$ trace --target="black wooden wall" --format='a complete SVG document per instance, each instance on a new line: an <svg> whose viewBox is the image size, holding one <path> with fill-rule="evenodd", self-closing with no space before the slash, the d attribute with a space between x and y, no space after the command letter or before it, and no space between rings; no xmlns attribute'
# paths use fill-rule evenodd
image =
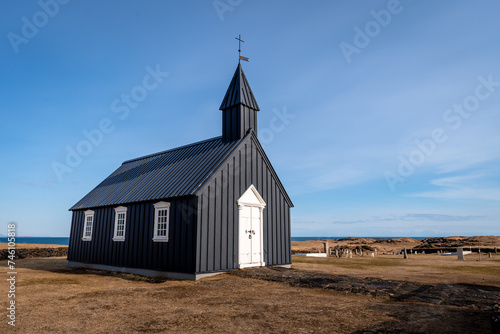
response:
<svg viewBox="0 0 500 334"><path fill-rule="evenodd" d="M263 240L264 260L267 265L276 265L291 264L290 221L290 209L292 205L255 136L251 132L198 191L197 195L165 200L171 203L170 212L169 242L153 242L154 216L154 201L121 205L128 207L125 241L112 241L115 216L114 207L94 208L94 221L91 241L82 241L84 218L84 210L75 210L73 215L68 256L68 260L89 263L187 273L197 273L223 271L238 268L238 207L236 202L247 189L253 184L267 204L263 212Z"/></svg>
<svg viewBox="0 0 500 334"><path fill-rule="evenodd" d="M285 198L285 195L276 182L277 178L273 174L272 168L256 139L252 136L245 140L220 169L214 177L202 188L198 201L198 210L196 272L209 272L234 269L238 268L238 207L236 202L252 183L267 204L263 212L263 220L264 260L267 265L274 265L291 264L290 223L290 205Z"/></svg>
<svg viewBox="0 0 500 334"><path fill-rule="evenodd" d="M243 138L249 129L252 128L256 134L257 130L257 111L246 106L242 105L237 105L227 109L223 110L222 115L222 136L224 141L228 141L237 140Z"/></svg>
<svg viewBox="0 0 500 334"><path fill-rule="evenodd" d="M128 207L125 236L125 241L113 241L115 214L113 207L94 208L94 221L91 241L82 241L84 218L84 210L78 210L73 212L68 256L68 260L89 263L109 265L187 273L195 273L195 257L197 200L195 196L166 200L171 203L170 212L169 242L153 242L154 216L154 204L158 201L120 205Z"/></svg>

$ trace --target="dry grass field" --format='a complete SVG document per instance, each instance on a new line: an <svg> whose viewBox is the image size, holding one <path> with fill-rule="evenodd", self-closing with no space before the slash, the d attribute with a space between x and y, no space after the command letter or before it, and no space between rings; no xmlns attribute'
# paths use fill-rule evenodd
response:
<svg viewBox="0 0 500 334"><path fill-rule="evenodd" d="M315 287L313 275L342 276L344 280L373 278L415 283L420 287L435 284L446 284L448 293L456 287L467 287L468 291L491 295L493 299L500 297L500 253L489 258L483 254L482 261L478 261L477 254L467 255L467 262L457 261L455 257L433 255L415 255L406 260L398 256L382 255L376 257L328 258L293 257L293 275L298 275L300 284L270 280L266 278L245 277L237 272L218 275L193 282L147 278L136 275L68 268L64 257L40 258L16 260L17 271L16 294L16 328L9 326L5 314L0 324L0 333L16 332L21 333L126 333L141 332L160 333L164 332L183 333L491 333L489 305L482 303L462 305L423 300L396 299L386 294L360 293ZM2 308L6 314L8 284L3 278L0 282ZM7 272L7 261L0 261L0 271ZM440 295L443 300L448 295Z"/></svg>
<svg viewBox="0 0 500 334"><path fill-rule="evenodd" d="M340 258L331 257L327 258L318 258L297 256L293 256L293 267L302 270L308 270L332 274L341 274L359 277L376 277L385 279L402 280L423 283L466 284L486 285L500 288L500 254L492 254L492 259L486 254L482 254L480 262L478 253L465 255L466 261L457 261L457 256L440 256L436 254L422 255L411 255L405 260L402 256L386 255L374 257Z"/></svg>

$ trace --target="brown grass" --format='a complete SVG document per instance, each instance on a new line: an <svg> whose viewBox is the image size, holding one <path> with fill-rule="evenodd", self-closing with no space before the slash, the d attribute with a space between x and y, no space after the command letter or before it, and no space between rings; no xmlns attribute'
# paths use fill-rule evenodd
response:
<svg viewBox="0 0 500 334"><path fill-rule="evenodd" d="M402 256L382 255L373 258L369 257L338 258L334 257L324 258L318 258L298 256L293 256L294 267L303 270L310 270L334 274L342 274L360 277L366 276L398 280L404 280L425 283L468 284L483 284L500 287L500 254L493 254L491 259L483 254L480 261L477 253L464 256L467 261L457 261L456 256L440 256L436 254L420 255L411 255L405 260Z"/></svg>
<svg viewBox="0 0 500 334"><path fill-rule="evenodd" d="M487 312L471 307L457 307L414 302L395 302L387 298L328 290L297 287L282 283L245 278L224 274L194 282L167 280L154 280L131 274L115 274L90 270L68 269L66 258L37 258L17 260L17 332L24 333L65 332L96 333L128 332L237 333L417 333L486 333L490 331ZM489 261L476 262L472 256L465 263L431 254L404 260L390 256L351 259L294 257L294 267L303 270L313 270L329 273L419 281L436 281L452 283L477 283L500 287L499 256ZM11 329L2 315L0 333L6 333ZM1 280L0 291L8 291L6 281ZM2 271L7 272L6 261L0 261ZM6 294L2 293L1 301L5 306Z"/></svg>

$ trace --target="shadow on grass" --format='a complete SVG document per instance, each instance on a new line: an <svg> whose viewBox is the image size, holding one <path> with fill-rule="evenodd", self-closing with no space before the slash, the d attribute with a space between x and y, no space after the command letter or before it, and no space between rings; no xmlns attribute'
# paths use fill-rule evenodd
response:
<svg viewBox="0 0 500 334"><path fill-rule="evenodd" d="M399 280L389 280L373 277L357 277L345 275L328 274L311 271L303 271L295 269L275 268L249 268L243 270L235 271L231 273L233 275L264 280L287 283L293 286L326 289L343 292L368 294L374 297L385 297L397 302L412 302L439 305L444 305L485 309L489 308L500 300L500 288L491 286L467 284L444 284L440 283L430 284Z"/></svg>
<svg viewBox="0 0 500 334"><path fill-rule="evenodd" d="M387 314L392 320L369 326L361 330L354 332L355 334L374 333L407 333L411 334L416 333L491 333L490 314L492 313L486 309L481 310L468 308L459 308L451 306L416 303L397 303L393 302L389 303L370 307L374 312Z"/></svg>
<svg viewBox="0 0 500 334"><path fill-rule="evenodd" d="M128 273L109 271L103 270L89 269L81 267L76 268L56 269L50 271L56 273L68 274L81 275L92 275L103 276L114 277L130 281L134 281L141 282L151 283L155 284L162 283L169 281L175 281L175 280L162 277L151 277Z"/></svg>
<svg viewBox="0 0 500 334"><path fill-rule="evenodd" d="M169 281L176 281L176 280L160 277L150 277L127 273L93 269L89 269L81 267L73 268L68 268L68 262L66 258L60 258L53 257L49 258L36 258L24 259L18 262L18 267L33 270L37 270L51 272L61 274L84 275L92 275L114 277L130 281L135 281L155 284L162 283Z"/></svg>

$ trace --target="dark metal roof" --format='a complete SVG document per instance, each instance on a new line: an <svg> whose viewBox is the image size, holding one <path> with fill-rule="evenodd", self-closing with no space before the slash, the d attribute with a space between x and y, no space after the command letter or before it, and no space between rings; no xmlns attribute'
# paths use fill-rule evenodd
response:
<svg viewBox="0 0 500 334"><path fill-rule="evenodd" d="M275 181L278 188L281 190L285 200L290 206L290 207L294 207L294 205L287 193L268 157L260 143L256 134L252 129L240 140L238 146L243 145L251 140L255 144L271 174ZM204 183L199 186L199 192L205 185L210 183L212 178L219 173L219 171L223 168L222 163L217 168L213 170L210 177L206 179ZM232 154L228 155L226 159L231 158ZM238 151L236 147L233 152Z"/></svg>
<svg viewBox="0 0 500 334"><path fill-rule="evenodd" d="M168 198L195 194L197 190L212 173L238 145L243 139L224 143L220 137L207 140L127 161L69 210L74 210L143 201Z"/></svg>
<svg viewBox="0 0 500 334"><path fill-rule="evenodd" d="M222 110L241 104L258 111L260 110L254 96L252 91L240 64L238 66L235 72L219 109Z"/></svg>

